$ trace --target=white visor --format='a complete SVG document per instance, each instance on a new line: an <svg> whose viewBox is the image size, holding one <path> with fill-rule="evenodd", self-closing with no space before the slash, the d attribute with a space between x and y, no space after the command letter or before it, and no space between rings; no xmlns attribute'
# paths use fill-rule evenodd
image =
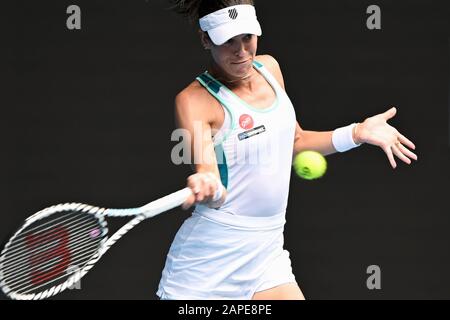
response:
<svg viewBox="0 0 450 320"><path fill-rule="evenodd" d="M262 35L261 27L257 19L255 7L251 5L238 5L232 6L217 11L202 17L199 21L200 26L202 31L208 32L210 38L215 45L222 45L230 39L241 34L253 34L258 36Z"/></svg>

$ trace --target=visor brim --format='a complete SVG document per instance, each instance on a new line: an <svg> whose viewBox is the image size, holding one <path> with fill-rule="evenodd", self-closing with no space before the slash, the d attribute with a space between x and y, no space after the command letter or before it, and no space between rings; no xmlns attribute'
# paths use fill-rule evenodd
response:
<svg viewBox="0 0 450 320"><path fill-rule="evenodd" d="M225 24L213 29L207 31L213 43L218 46L222 45L230 39L238 35L243 34L253 34L258 36L262 35L261 27L258 21L253 19L251 20L242 20L231 23Z"/></svg>

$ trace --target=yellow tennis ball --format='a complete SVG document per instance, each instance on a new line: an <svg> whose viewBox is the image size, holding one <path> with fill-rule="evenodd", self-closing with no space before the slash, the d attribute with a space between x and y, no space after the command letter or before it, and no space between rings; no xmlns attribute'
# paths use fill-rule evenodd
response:
<svg viewBox="0 0 450 320"><path fill-rule="evenodd" d="M326 171L327 167L327 162L323 156L319 153L315 151L304 151L298 154L297 154L293 162L294 169L297 175L304 179L311 180L319 178L323 176Z"/></svg>

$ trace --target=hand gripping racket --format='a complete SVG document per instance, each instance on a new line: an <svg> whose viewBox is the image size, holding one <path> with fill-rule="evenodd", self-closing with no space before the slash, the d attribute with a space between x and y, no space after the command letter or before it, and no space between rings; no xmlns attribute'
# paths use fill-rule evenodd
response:
<svg viewBox="0 0 450 320"><path fill-rule="evenodd" d="M122 209L106 209L78 203L70 203L60 204L44 209L29 217L24 224L12 237L5 246L0 256L0 287L5 294L12 299L25 300L38 300L48 298L57 294L72 286L84 276L113 244L140 222L181 205L192 192L188 187L138 208ZM135 217L109 237L105 217L129 217Z"/></svg>

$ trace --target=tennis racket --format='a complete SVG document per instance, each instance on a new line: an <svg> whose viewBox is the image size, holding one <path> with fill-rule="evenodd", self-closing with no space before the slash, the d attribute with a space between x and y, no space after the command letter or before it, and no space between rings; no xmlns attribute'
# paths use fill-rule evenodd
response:
<svg viewBox="0 0 450 320"><path fill-rule="evenodd" d="M22 226L9 240L2 251L0 257L0 288L9 298L19 300L38 300L48 298L57 294L74 285L87 273L109 248L125 234L142 221L172 209L182 204L192 192L188 187L138 208L120 209L106 209L78 203L68 203L55 205L42 210L29 217ZM105 217L135 217L108 238L108 229Z"/></svg>

